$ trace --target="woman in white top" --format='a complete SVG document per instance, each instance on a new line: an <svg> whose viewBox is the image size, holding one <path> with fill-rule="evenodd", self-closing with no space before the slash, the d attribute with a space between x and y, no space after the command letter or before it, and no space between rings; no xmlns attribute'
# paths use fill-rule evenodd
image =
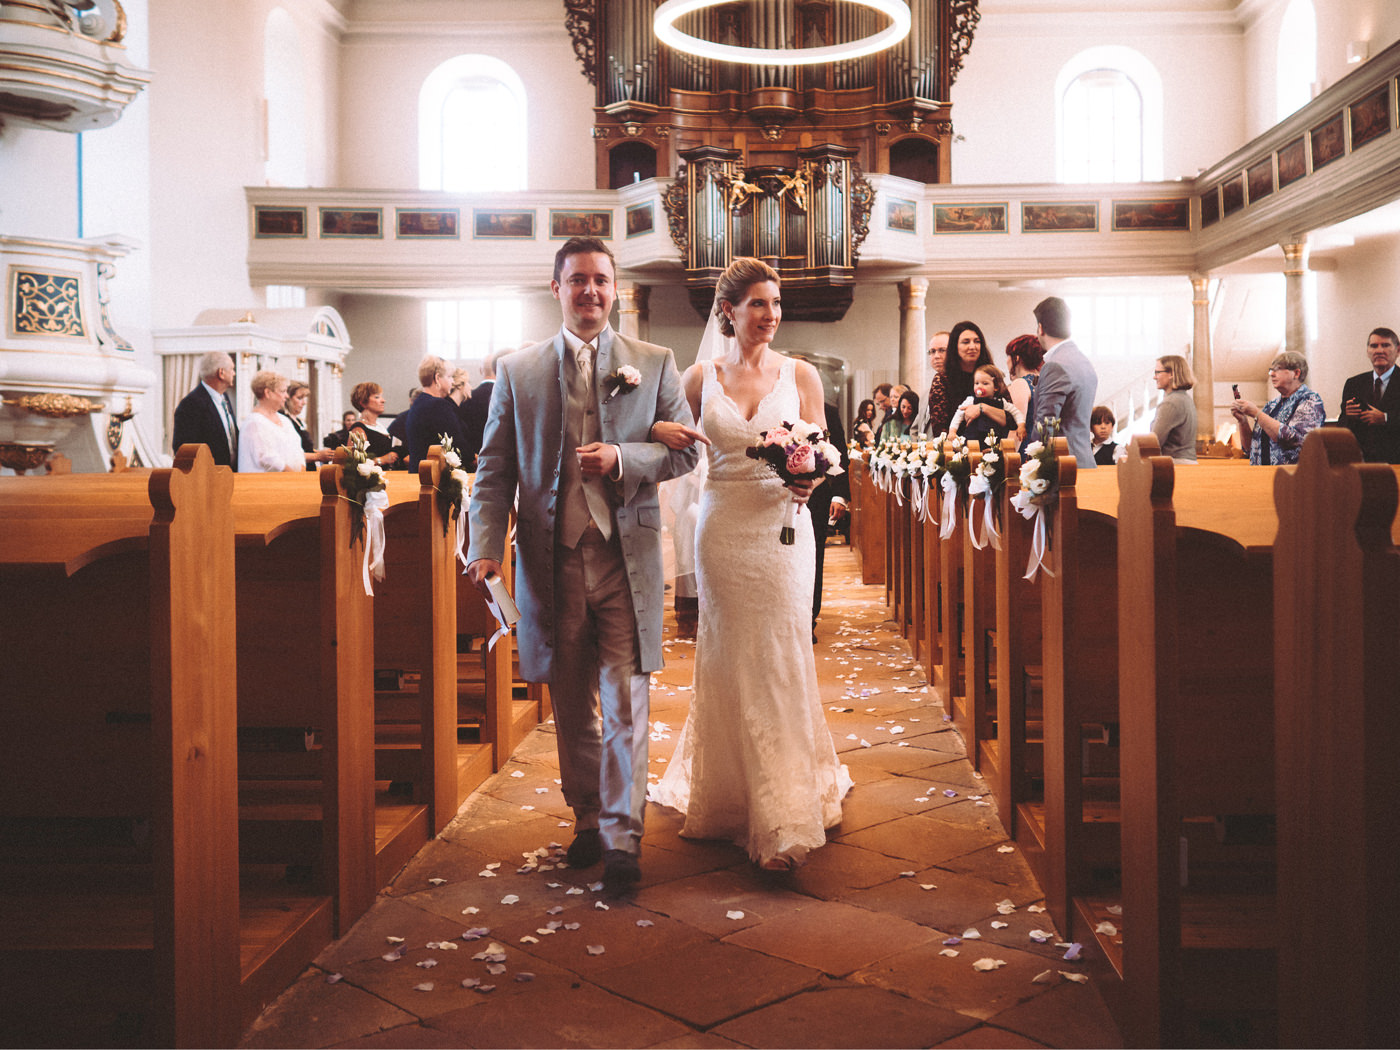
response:
<svg viewBox="0 0 1400 1050"><path fill-rule="evenodd" d="M306 460L298 434L290 421L280 414L287 399L288 379L273 371L263 370L255 374L251 382L251 390L257 401L253 411L240 424L238 448L238 469L240 473L304 471Z"/></svg>

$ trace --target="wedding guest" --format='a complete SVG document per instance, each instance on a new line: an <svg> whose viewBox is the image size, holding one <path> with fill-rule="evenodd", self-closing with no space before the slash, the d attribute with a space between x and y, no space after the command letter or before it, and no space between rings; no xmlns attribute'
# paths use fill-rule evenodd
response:
<svg viewBox="0 0 1400 1050"><path fill-rule="evenodd" d="M1111 409L1104 405L1098 405L1091 412L1091 430L1092 436L1091 447L1096 463L1102 466L1112 466L1117 459L1118 443L1111 440L1116 423L1116 419Z"/></svg>
<svg viewBox="0 0 1400 1050"><path fill-rule="evenodd" d="M898 398L895 411L888 422L881 427L878 438L879 442L890 441L898 441L913 434L919 411L919 395L906 389Z"/></svg>
<svg viewBox="0 0 1400 1050"><path fill-rule="evenodd" d="M853 434L856 441L862 448L869 448L875 444L876 412L875 402L871 399L865 399L860 402L856 414L856 420L853 427Z"/></svg>
<svg viewBox="0 0 1400 1050"><path fill-rule="evenodd" d="M324 437L323 446L333 449L338 449L347 443L349 430L357 418L357 413L353 411L345 411L342 416L342 426L339 430L331 432Z"/></svg>
<svg viewBox="0 0 1400 1050"><path fill-rule="evenodd" d="M1231 410L1239 426L1241 448L1248 448L1251 465L1296 464L1307 432L1325 421L1325 409L1321 396L1306 385L1308 366L1305 356L1295 351L1284 351L1275 356L1268 369L1270 381L1278 395L1261 408L1247 399L1235 398Z"/></svg>
<svg viewBox="0 0 1400 1050"><path fill-rule="evenodd" d="M947 399L944 374L950 333L946 331L938 331L931 338L927 349L931 380L924 409L931 419L936 410L940 416L946 415Z"/></svg>
<svg viewBox="0 0 1400 1050"><path fill-rule="evenodd" d="M962 321L955 325L950 334L943 373L943 383L946 400L935 407L931 405L928 416L928 425L931 434L945 434L951 424L953 411L972 394L975 370L980 366L993 364L982 330L972 321Z"/></svg>
<svg viewBox="0 0 1400 1050"><path fill-rule="evenodd" d="M1033 334L1023 334L1007 343L1006 351L1008 362L1008 388L1011 400L1023 419L1029 411L1030 400L1038 380L1045 352L1040 340ZM1025 428L1023 423L1017 427L1016 437L1019 445L1025 438Z"/></svg>
<svg viewBox="0 0 1400 1050"><path fill-rule="evenodd" d="M1343 407L1340 423L1354 433L1361 447L1363 458L1369 462L1400 463L1400 383L1395 383L1397 351L1400 347L1400 340L1394 330L1382 327L1374 329L1368 336L1367 352L1372 364L1372 370L1346 379L1342 393Z"/></svg>
<svg viewBox="0 0 1400 1050"><path fill-rule="evenodd" d="M444 437L452 439L454 447L460 448L465 444L456 410L456 403L451 397L452 379L446 363L442 358L430 355L421 361L418 370L422 392L412 403L408 412L406 444L410 471L416 472L419 462L427 455L429 448L440 443Z"/></svg>
<svg viewBox="0 0 1400 1050"><path fill-rule="evenodd" d="M1182 463L1193 463L1197 462L1196 443L1196 411L1193 397L1189 392L1194 385L1194 378L1189 363L1181 355L1167 355L1157 360L1153 375L1158 389L1167 391L1154 418L1152 428L1159 441L1162 454Z"/></svg>
<svg viewBox="0 0 1400 1050"><path fill-rule="evenodd" d="M239 433L238 454L238 472L265 472L304 471L305 455L295 429L281 411L287 399L288 379L273 371L263 369L253 376L250 387L256 401L254 409L242 422Z"/></svg>
<svg viewBox="0 0 1400 1050"><path fill-rule="evenodd" d="M482 381L472 389L470 396L462 407L466 442L463 458L464 468L472 472L480 448L494 387L496 362L499 357L512 351L507 349L489 353L482 363Z"/></svg>
<svg viewBox="0 0 1400 1050"><path fill-rule="evenodd" d="M381 385L371 382L363 382L356 385L351 394L351 400L360 413L360 419L349 429L362 431L365 435L368 453L374 463L386 468L398 466L402 458L402 444L390 434L389 430L380 420L385 404Z"/></svg>
<svg viewBox="0 0 1400 1050"><path fill-rule="evenodd" d="M877 435L882 428L894 415L895 405L892 395L893 384L886 382L877 385L873 392L873 397L877 410L881 414L879 424L876 428Z"/></svg>
<svg viewBox="0 0 1400 1050"><path fill-rule="evenodd" d="M182 444L195 443L208 445L215 463L237 469L239 432L228 393L234 381L235 369L233 360L226 352L212 351L200 357L198 368L200 383L180 401L174 412L172 448L177 453Z"/></svg>
<svg viewBox="0 0 1400 1050"><path fill-rule="evenodd" d="M982 448L995 447L1017 427L1022 426L1023 420L1010 400L1005 378L996 366L988 364L980 367L975 371L972 395L965 399L954 414L948 431L949 435L960 434L967 441L978 441Z"/></svg>
<svg viewBox="0 0 1400 1050"><path fill-rule="evenodd" d="M296 431L304 454L306 471L315 471L318 464L328 462L333 458L334 452L329 449L314 450L310 435L300 418L305 406L309 391L309 385L300 381L291 381L288 386L287 399L281 413L292 425Z"/></svg>

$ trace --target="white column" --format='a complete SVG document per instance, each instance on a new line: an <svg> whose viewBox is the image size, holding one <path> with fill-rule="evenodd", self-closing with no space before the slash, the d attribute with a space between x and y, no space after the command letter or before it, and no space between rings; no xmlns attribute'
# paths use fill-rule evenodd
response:
<svg viewBox="0 0 1400 1050"><path fill-rule="evenodd" d="M926 314L925 301L929 283L926 278L913 277L899 283L900 305L900 381L922 397L927 388L929 378L926 374Z"/></svg>
<svg viewBox="0 0 1400 1050"><path fill-rule="evenodd" d="M1192 369L1196 380L1193 392L1198 424L1197 433L1200 437L1213 438L1215 433L1215 403L1213 383L1213 370L1208 289L1209 276L1194 273L1190 278L1192 288L1193 324Z"/></svg>
<svg viewBox="0 0 1400 1050"><path fill-rule="evenodd" d="M1308 245L1306 241L1280 245L1285 257L1286 299L1286 338L1285 349L1306 355L1306 304L1304 290L1304 276L1307 267Z"/></svg>

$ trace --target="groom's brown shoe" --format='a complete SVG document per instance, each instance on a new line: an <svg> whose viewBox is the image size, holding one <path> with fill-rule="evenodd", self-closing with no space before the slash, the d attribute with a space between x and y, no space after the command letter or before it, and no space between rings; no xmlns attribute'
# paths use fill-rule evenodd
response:
<svg viewBox="0 0 1400 1050"><path fill-rule="evenodd" d="M603 882L605 894L615 897L633 892L641 877L639 862L635 855L622 850L610 849L604 852L604 873Z"/></svg>
<svg viewBox="0 0 1400 1050"><path fill-rule="evenodd" d="M571 868L586 868L595 865L602 857L603 852L600 831L596 828L580 830L566 852L566 860Z"/></svg>

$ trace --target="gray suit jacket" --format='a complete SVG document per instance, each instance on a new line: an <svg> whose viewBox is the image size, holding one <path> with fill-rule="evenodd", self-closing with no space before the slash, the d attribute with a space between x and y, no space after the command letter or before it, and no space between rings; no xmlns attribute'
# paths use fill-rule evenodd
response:
<svg viewBox="0 0 1400 1050"><path fill-rule="evenodd" d="M1057 417L1061 420L1060 434L1067 438L1069 452L1074 453L1079 469L1092 468L1096 465L1093 454L1090 422L1098 381L1096 372L1089 360L1070 338L1056 346L1040 371L1040 377L1034 389L1027 422L1027 440L1038 440L1040 436L1036 424L1047 418Z"/></svg>
<svg viewBox="0 0 1400 1050"><path fill-rule="evenodd" d="M522 616L518 637L521 674L529 681L549 681L556 635L553 593L556 522L561 509L558 491L564 444L564 408L567 396L563 357L567 348L561 331L554 338L500 358L469 508L470 537L468 562L483 558L503 561L509 512L518 492L516 601ZM652 424L663 419L694 425L670 349L617 335L608 328L595 355L595 389L601 403L607 392L605 377L626 364L635 367L643 376L638 387L622 390L599 410L602 441L622 448L623 479L612 491L614 521L629 576L643 672L662 667L662 618L664 587L657 483L689 472L698 461L698 445L678 452L646 439Z"/></svg>

